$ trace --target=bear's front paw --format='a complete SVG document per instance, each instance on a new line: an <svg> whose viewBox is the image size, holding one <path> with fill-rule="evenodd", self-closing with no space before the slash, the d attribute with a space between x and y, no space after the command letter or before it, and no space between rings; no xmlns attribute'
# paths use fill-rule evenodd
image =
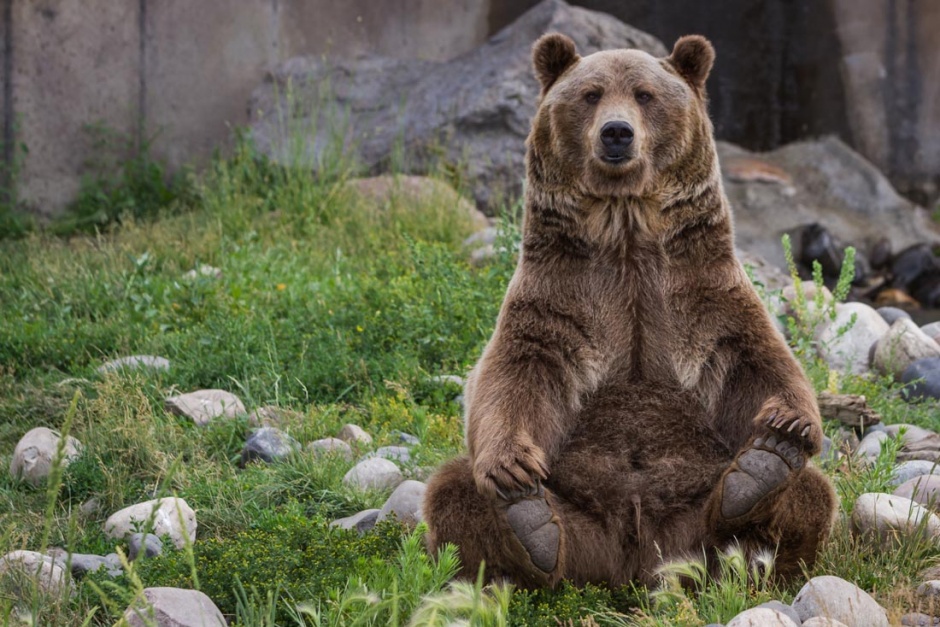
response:
<svg viewBox="0 0 940 627"><path fill-rule="evenodd" d="M821 424L812 416L797 412L793 409L782 407L777 407L767 410L762 417L758 419L758 423L763 425L780 440L786 440L797 446L803 451L811 456L820 450L822 441L822 433Z"/></svg>
<svg viewBox="0 0 940 627"><path fill-rule="evenodd" d="M495 443L480 452L473 463L473 474L478 490L483 494L492 498L498 497L511 502L538 494L541 480L549 477L544 452L526 436L517 436L502 443Z"/></svg>

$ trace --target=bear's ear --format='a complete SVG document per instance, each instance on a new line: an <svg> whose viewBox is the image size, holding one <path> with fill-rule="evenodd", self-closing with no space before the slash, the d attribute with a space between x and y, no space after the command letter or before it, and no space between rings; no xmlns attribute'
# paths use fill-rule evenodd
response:
<svg viewBox="0 0 940 627"><path fill-rule="evenodd" d="M543 96L561 74L580 58L577 53L575 44L571 38L559 33L550 33L539 38L534 45L532 57L535 73L541 85Z"/></svg>
<svg viewBox="0 0 940 627"><path fill-rule="evenodd" d="M688 35L676 40L671 56L666 59L679 74L695 89L701 91L713 65L715 58L715 52L713 46L705 37L698 35Z"/></svg>

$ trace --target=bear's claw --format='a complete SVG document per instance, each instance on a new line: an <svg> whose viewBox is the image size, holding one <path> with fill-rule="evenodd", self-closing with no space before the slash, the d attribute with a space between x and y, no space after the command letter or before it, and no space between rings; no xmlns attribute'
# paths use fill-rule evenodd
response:
<svg viewBox="0 0 940 627"><path fill-rule="evenodd" d="M533 564L540 570L546 573L551 573L557 564L560 542L560 529L544 496L540 486L536 494L516 501L509 505L506 512L510 526L529 556Z"/></svg>
<svg viewBox="0 0 940 627"><path fill-rule="evenodd" d="M776 436L771 435L764 438L757 438L749 449L740 454L735 461L735 468L725 476L723 488L720 514L729 520L745 515L764 497L784 482L792 471L799 470L804 464L803 455L799 448L785 440L778 440Z"/></svg>

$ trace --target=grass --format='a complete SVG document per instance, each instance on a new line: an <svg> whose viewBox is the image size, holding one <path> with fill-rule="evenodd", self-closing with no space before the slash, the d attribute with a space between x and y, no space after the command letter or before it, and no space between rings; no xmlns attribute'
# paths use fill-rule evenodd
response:
<svg viewBox="0 0 940 627"><path fill-rule="evenodd" d="M256 156L245 143L198 178L190 177L187 192L142 213L124 209L106 231L64 238L47 231L29 231L0 242L0 465L7 467L17 440L38 425L68 431L84 444L84 452L48 487L33 489L0 472L0 552L60 545L76 552L104 554L127 547L105 537L101 526L111 512L142 500L178 494L198 513L198 539L190 548L129 566L115 581L98 572L74 581L75 595L50 601L34 589L19 597L0 590L2 624L112 625L144 586L199 587L238 625L692 625L729 620L737 611L772 598L790 601L800 585L780 589L752 574L739 556L727 555L722 581L705 580L693 564L672 565L670 573L696 582L692 589L668 585L658 591L563 585L554 591L525 591L449 581L456 567L452 549L432 559L423 549L421 534L387 523L365 537L331 528L328 521L382 504L388 494L351 492L340 481L352 462L300 453L279 464L238 466L248 420L217 421L202 429L165 411L163 401L169 394L218 387L239 394L250 410L269 405L286 408L284 429L301 442L334 435L347 421L358 424L375 436L375 446L396 443L396 430L420 437L407 472L417 477L463 448L458 389L432 381L436 374L466 374L491 333L503 292L514 268L517 232L507 214L498 254L487 266L472 267L459 243L471 232L470 220L432 200L416 204L399 195L377 208L348 191L352 167L335 167L320 175L281 168ZM937 562L940 549L921 539L885 548L853 537L843 516L812 574L835 574L860 583L897 616L911 605L918 571ZM940 430L935 404L906 404L891 380L835 379L812 355L812 325L790 321L795 347L816 387L864 394L888 422L906 422ZM846 462L828 467L848 516L858 493L885 489L896 443L871 467ZM126 354L155 354L171 359L170 372L97 373L103 361ZM186 273L205 263L221 273L186 278ZM92 498L98 509L82 508Z"/></svg>

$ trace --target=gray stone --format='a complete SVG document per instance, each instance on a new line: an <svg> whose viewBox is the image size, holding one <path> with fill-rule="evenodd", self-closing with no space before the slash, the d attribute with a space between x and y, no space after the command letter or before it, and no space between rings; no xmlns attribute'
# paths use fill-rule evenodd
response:
<svg viewBox="0 0 940 627"><path fill-rule="evenodd" d="M109 576L115 577L123 574L123 563L117 553L110 553L104 556L104 559L108 569Z"/></svg>
<svg viewBox="0 0 940 627"><path fill-rule="evenodd" d="M921 330L926 336L933 338L936 342L938 337L940 337L940 321L936 321L922 326Z"/></svg>
<svg viewBox="0 0 940 627"><path fill-rule="evenodd" d="M498 236L498 228L494 226L488 226L475 232L463 241L463 246L467 248L476 248L482 246L495 244ZM441 379L445 377L455 376L453 375L444 375L441 377L432 377L432 380ZM462 387L462 379L460 384ZM460 377L455 378L460 379Z"/></svg>
<svg viewBox="0 0 940 627"><path fill-rule="evenodd" d="M900 625L908 627L932 627L936 625L940 625L940 619L926 614L915 612L902 615Z"/></svg>
<svg viewBox="0 0 940 627"><path fill-rule="evenodd" d="M103 567L110 568L104 557L98 555L73 553L70 557L71 563L71 571L73 575L83 575L90 572L93 572Z"/></svg>
<svg viewBox="0 0 940 627"><path fill-rule="evenodd" d="M890 485L897 486L917 477L925 475L940 475L940 466L936 462L923 460L913 460L898 464L894 469L893 475L889 483Z"/></svg>
<svg viewBox="0 0 940 627"><path fill-rule="evenodd" d="M897 319L904 318L911 319L910 314L906 311L896 307L887 306L883 307L879 307L876 311L878 312L888 325L893 324Z"/></svg>
<svg viewBox="0 0 940 627"><path fill-rule="evenodd" d="M58 560L52 557L35 551L18 550L6 554L0 560L0 580L10 578L15 593L26 593L28 589L26 579L35 580L43 593L53 596L59 596L71 591L71 581L67 578L65 570Z"/></svg>
<svg viewBox="0 0 940 627"><path fill-rule="evenodd" d="M813 617L819 616L837 620L853 627L890 627L885 610L866 592L850 582L835 576L819 576L812 579L803 586L792 604L801 620L805 621Z"/></svg>
<svg viewBox="0 0 940 627"><path fill-rule="evenodd" d="M352 460L354 456L352 449L346 442L337 438L324 438L307 443L307 449L313 453L316 457L325 456L338 456L348 461Z"/></svg>
<svg viewBox="0 0 940 627"><path fill-rule="evenodd" d="M120 371L141 370L166 371L170 370L170 362L165 358L157 356L145 355L134 355L119 358L109 361L97 368L97 372L101 374Z"/></svg>
<svg viewBox="0 0 940 627"><path fill-rule="evenodd" d="M844 623L835 619L823 617L813 617L802 623L802 627L849 627Z"/></svg>
<svg viewBox="0 0 940 627"><path fill-rule="evenodd" d="M147 588L142 591L144 599L132 604L125 612L123 616L129 627L150 627L154 625L158 627L226 627L227 624L223 615L209 597L199 591L174 588Z"/></svg>
<svg viewBox="0 0 940 627"><path fill-rule="evenodd" d="M346 424L341 428L336 437L350 444L370 445L373 441L371 436L359 426L352 424Z"/></svg>
<svg viewBox="0 0 940 627"><path fill-rule="evenodd" d="M928 474L912 478L895 489L893 495L910 499L917 503L935 511L940 510L940 476L933 474Z"/></svg>
<svg viewBox="0 0 940 627"><path fill-rule="evenodd" d="M408 446L414 446L420 444L420 439L417 437L408 433L397 431L392 431L391 433L392 437L397 437L400 442Z"/></svg>
<svg viewBox="0 0 940 627"><path fill-rule="evenodd" d="M727 195L734 211L736 244L740 248L760 255L779 267L786 268L781 242L782 235L804 225L822 223L841 241L858 243L888 238L898 250L916 243L940 241L940 236L928 213L899 195L880 171L838 138L830 136L787 144L770 152L757 154L725 142L718 142L717 147ZM768 184L769 174L778 181ZM795 257L800 257L800 250L794 250Z"/></svg>
<svg viewBox="0 0 940 627"><path fill-rule="evenodd" d="M393 517L408 525L415 525L423 521L421 509L427 487L425 483L419 481L407 480L400 484L382 507L378 516L377 522L381 522L387 518Z"/></svg>
<svg viewBox="0 0 940 627"><path fill-rule="evenodd" d="M903 432L902 439L902 443L908 445L916 443L936 435L933 431L912 424L904 423L898 423L894 424L886 425L884 431L890 437L894 438Z"/></svg>
<svg viewBox="0 0 940 627"><path fill-rule="evenodd" d="M397 465L385 458L370 458L360 462L346 473L343 479L344 485L363 490L380 490L394 488L403 481L403 476Z"/></svg>
<svg viewBox="0 0 940 627"><path fill-rule="evenodd" d="M92 497L81 504L79 508L80 512L83 516L89 517L93 516L99 512L101 508L101 505L99 499Z"/></svg>
<svg viewBox="0 0 940 627"><path fill-rule="evenodd" d="M270 463L285 459L292 453L300 449L300 445L294 438L274 427L263 427L254 431L247 439L241 454L241 465L257 460Z"/></svg>
<svg viewBox="0 0 940 627"><path fill-rule="evenodd" d="M780 611L762 606L749 609L735 616L727 625L727 627L799 627L800 623L794 621L786 614Z"/></svg>
<svg viewBox="0 0 940 627"><path fill-rule="evenodd" d="M933 358L920 359L910 364L903 372L901 376L901 382L907 384L904 393L907 398L922 399L940 399L940 358L932 357Z"/></svg>
<svg viewBox="0 0 940 627"><path fill-rule="evenodd" d="M61 433L44 427L37 427L27 432L16 445L10 465L10 473L15 479L23 481L35 486L42 485L52 470L53 464L61 438ZM64 468L73 460L81 454L83 446L76 438L69 436L64 447L62 463Z"/></svg>
<svg viewBox="0 0 940 627"><path fill-rule="evenodd" d="M906 368L918 360L933 357L940 357L940 346L931 338L922 332L912 320L902 318L895 322L875 346L872 366L881 373L893 375L896 380L900 380Z"/></svg>
<svg viewBox="0 0 940 627"><path fill-rule="evenodd" d="M756 606L756 608L767 608L781 613L785 615L797 625L801 623L799 616L792 606L788 605L777 600L772 600Z"/></svg>
<svg viewBox="0 0 940 627"><path fill-rule="evenodd" d="M377 457L383 458L403 464L407 464L411 462L410 451L408 447L402 446L386 446L380 448L375 451L370 453L365 456L367 459Z"/></svg>
<svg viewBox="0 0 940 627"><path fill-rule="evenodd" d="M928 510L910 499L882 493L865 493L858 497L855 503L851 519L853 531L858 535L874 537L888 544L894 540L922 532L931 537L940 537L940 519Z"/></svg>
<svg viewBox="0 0 940 627"><path fill-rule="evenodd" d="M104 524L104 531L108 537L121 540L134 533L147 531L161 537L168 535L176 548L180 549L184 547L188 539L190 543L195 542L197 525L195 513L181 497L165 497L136 504L125 508L111 515Z"/></svg>
<svg viewBox="0 0 940 627"><path fill-rule="evenodd" d="M234 418L246 413L245 407L238 397L224 390L209 389L197 391L172 397L166 399L166 406L168 410L177 415L190 418L198 425L203 426L217 418Z"/></svg>
<svg viewBox="0 0 940 627"><path fill-rule="evenodd" d="M816 334L820 355L832 369L845 373L864 374L870 372L869 353L872 345L885 335L890 327L874 309L862 303L851 302L836 304L836 320L825 319ZM849 326L854 316L855 322Z"/></svg>
<svg viewBox="0 0 940 627"><path fill-rule="evenodd" d="M404 146L411 158L404 165L413 172L426 172L439 160L466 165L463 175L479 207L494 210L502 200L519 194L524 166L524 144L540 93L531 69L531 45L543 32L561 31L574 39L582 55L613 48L639 48L657 56L666 56L668 50L657 40L605 14L574 7L554 0L543 1L475 50L446 63L376 57L322 59L318 57L292 58L275 69L254 93L248 108L252 116L251 135L259 150L279 162L316 168L332 151L345 148L355 151L357 159L370 171L386 170L397 146ZM285 135L284 129L305 128L311 140L298 151Z"/></svg>
<svg viewBox="0 0 940 627"><path fill-rule="evenodd" d="M133 533L128 538L128 559L132 561L136 560L138 556L149 558L157 556L161 554L163 549L162 542L159 537L153 534ZM143 548L143 553L140 552Z"/></svg>
<svg viewBox="0 0 940 627"><path fill-rule="evenodd" d="M887 433L883 431L872 431L862 439L855 451L855 455L863 458L874 459L881 453L882 443L890 439Z"/></svg>
<svg viewBox="0 0 940 627"><path fill-rule="evenodd" d="M351 516L335 520L329 524L332 527L337 527L348 530L355 529L358 533L363 534L371 530L375 525L381 510L377 509L368 509Z"/></svg>
<svg viewBox="0 0 940 627"><path fill-rule="evenodd" d="M940 580L930 580L923 583L918 587L916 591L919 597L935 598L940 597Z"/></svg>

